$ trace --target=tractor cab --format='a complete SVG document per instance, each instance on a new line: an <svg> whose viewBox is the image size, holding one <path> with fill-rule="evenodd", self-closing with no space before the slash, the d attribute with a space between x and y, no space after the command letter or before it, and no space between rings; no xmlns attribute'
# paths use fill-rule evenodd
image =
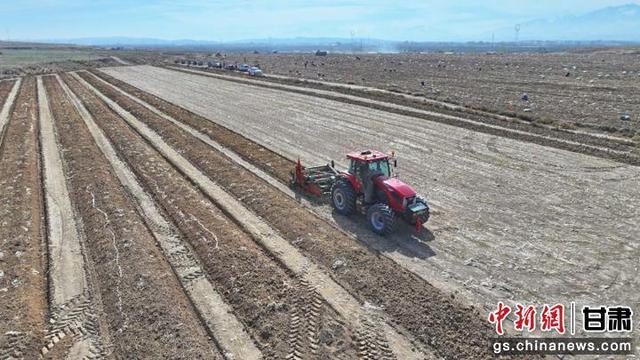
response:
<svg viewBox="0 0 640 360"><path fill-rule="evenodd" d="M365 150L367 151L349 153L346 158L350 160L348 174L355 178L354 186L358 192L365 183L367 174L378 174L387 178L391 177L391 170L389 161L390 157L382 152L370 150Z"/></svg>

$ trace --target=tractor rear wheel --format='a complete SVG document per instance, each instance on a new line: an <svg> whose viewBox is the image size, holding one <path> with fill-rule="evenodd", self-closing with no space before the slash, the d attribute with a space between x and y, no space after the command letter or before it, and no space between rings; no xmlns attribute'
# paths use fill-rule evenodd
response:
<svg viewBox="0 0 640 360"><path fill-rule="evenodd" d="M356 206L356 194L354 189L350 182L342 180L338 180L332 187L331 196L332 205L337 212L342 215L348 215L352 214L355 210Z"/></svg>
<svg viewBox="0 0 640 360"><path fill-rule="evenodd" d="M396 215L394 211L386 204L382 203L378 203L369 207L367 211L367 218L373 231L378 234L383 236L391 234L395 230L396 222Z"/></svg>

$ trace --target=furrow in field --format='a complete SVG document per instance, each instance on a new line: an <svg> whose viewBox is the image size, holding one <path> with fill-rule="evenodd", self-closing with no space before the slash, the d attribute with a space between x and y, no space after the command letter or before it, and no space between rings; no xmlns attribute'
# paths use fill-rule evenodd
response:
<svg viewBox="0 0 640 360"><path fill-rule="evenodd" d="M178 234L178 230L166 220L162 212L153 201L150 196L140 185L132 172L117 156L113 147L109 142L79 99L62 83L64 90L71 99L93 138L113 169L114 173L130 195L135 199L138 210L144 217L146 222L180 280L181 284L186 290L210 331L223 349L226 355L244 359L253 359L261 357L259 352L244 331L241 324L233 317L228 306L222 301L221 297L213 288L211 283L203 275L201 266L197 261L192 249L185 245L184 241Z"/></svg>
<svg viewBox="0 0 640 360"><path fill-rule="evenodd" d="M47 354L59 340L59 336L70 335L66 330L80 336L73 336L66 345L73 350L78 357L86 357L106 354L105 343L102 338L103 331L99 325L99 313L90 280L90 276L87 272L85 242L84 234L80 229L81 224L76 221L76 213L73 207L67 186L64 166L62 160L47 96L42 83L42 78L38 77L37 81L40 121L40 140L42 149L44 188L47 219L47 236L49 251L50 307L51 315L50 336L47 345L42 349L43 355Z"/></svg>
<svg viewBox="0 0 640 360"><path fill-rule="evenodd" d="M65 74L64 80L83 102L85 106L114 147L117 153L136 175L143 187L148 191L190 243L204 267L205 273L216 287L266 357L285 357L289 352L288 328L291 309L301 295L293 285L294 276L260 246L240 227L226 215L226 209L221 210L164 158L149 145L95 95L74 77ZM331 357L348 356L353 353L353 347L349 339L350 330L342 324L343 320L328 306L322 305L322 328L326 341L322 343L319 352Z"/></svg>
<svg viewBox="0 0 640 360"><path fill-rule="evenodd" d="M40 166L38 136L38 109L35 77L29 77L17 81L2 110L0 120L4 128L4 139L1 145L0 158L0 310L0 358L37 358L46 332L47 311L46 268L46 254L45 233L43 222L43 203L41 189Z"/></svg>
<svg viewBox="0 0 640 360"><path fill-rule="evenodd" d="M247 207L257 211L261 217L276 225L278 230L283 234L292 235L291 230L285 223L304 228L302 233L289 240L296 244L305 239L312 243L316 242L314 231L317 227L319 221L293 201L258 179L252 178L251 174L244 173L242 169L214 151L204 143L192 141L191 135L183 131L139 105L135 106L127 97L116 97L119 103L132 111L136 116L144 121L146 125L140 124L139 131L145 132L154 144L162 144L164 138L190 161L197 165L198 169L194 168L190 163L186 162L184 171L191 174L197 181L203 189L211 189L213 196L221 198L229 204L236 204L237 200L230 196L207 178L199 169L205 171L206 175L225 185L236 184L243 187L241 192L230 186L232 194L241 199L242 203L230 207L227 211L239 218L250 217ZM297 263L298 259L291 254L299 254L301 260L305 258L296 247L292 245L278 234L266 223L247 224L253 231L259 234L271 234L262 241L276 253L283 252L288 255L285 260L291 268L296 269L302 265ZM401 340L390 329L386 328L388 337L396 353ZM311 217L315 219L314 226L305 226L303 222ZM427 287L430 292L434 290L431 286L414 278L415 282ZM348 239L346 246L353 251L354 239ZM369 271L377 266L371 264L362 268L363 272ZM328 237L334 236L337 231L328 225L329 232ZM318 269L318 278L325 277L326 270ZM334 247L332 238L322 247ZM280 212L280 208L295 209L288 213ZM356 319L362 311L361 307L357 312L352 312ZM270 193L274 197L268 198L263 196L264 192ZM355 252L367 251L358 245ZM145 125L151 126L158 134L147 129ZM333 261L328 264L323 264L327 269L331 267ZM363 302L374 297L361 297ZM128 115L131 122L137 121L132 116ZM401 300L394 297L401 293L389 295L396 300ZM377 285L372 283L370 290L376 292L373 288ZM121 110L122 116L126 117L128 113ZM399 268L395 267L392 271L403 271ZM175 151L169 147L165 151L170 152ZM109 93L108 89L102 86L103 91ZM111 104L115 109L120 107L116 104ZM401 359L409 354L400 354ZM320 293L327 296L320 287ZM376 255L371 254L372 258L378 259ZM395 321L403 325L407 322ZM389 304L384 303L385 306L397 306ZM96 85L100 86L99 82L93 81ZM145 116L137 115L145 113L149 114ZM376 293L375 300L380 299ZM419 337L425 334L414 334ZM405 303L405 309L410 305Z"/></svg>
<svg viewBox="0 0 640 360"><path fill-rule="evenodd" d="M200 323L200 319L182 290L171 268L158 248L153 235L145 226L133 202L120 184L109 163L94 141L80 114L76 109L77 102L70 98L55 77L47 76L44 80L45 89L49 97L56 134L59 141L70 195L85 236L87 258L94 269L94 277L99 289L93 292L100 296L106 324L113 344L109 351L121 357L169 357L179 359L206 358L221 358L213 342L208 339L209 335ZM61 326L55 325L55 329L60 331Z"/></svg>
<svg viewBox="0 0 640 360"><path fill-rule="evenodd" d="M210 180L207 176L165 142L160 135L167 137L172 135L169 131L175 128L168 127L167 133L161 130L159 134L150 129L144 122L137 119L113 101L101 93L90 84L81 79L84 84L92 90L115 111L119 114L173 164L189 177L200 189L219 205L222 209L251 234L254 239L268 250L295 274L303 273L305 279L317 287L318 291L352 326L358 323L358 317L363 311L358 301L333 280L327 273L311 262L267 223L254 214L239 201ZM385 323L382 327L393 345L394 351L400 358L423 358L427 353L423 349L411 344L410 340ZM249 189L243 197L249 202L258 195L253 191ZM140 117L147 121L159 119L147 111L148 117ZM213 164L207 160L203 162Z"/></svg>

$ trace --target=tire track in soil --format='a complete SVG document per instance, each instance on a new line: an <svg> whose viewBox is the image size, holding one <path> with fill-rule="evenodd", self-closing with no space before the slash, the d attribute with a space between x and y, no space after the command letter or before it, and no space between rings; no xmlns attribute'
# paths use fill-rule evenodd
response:
<svg viewBox="0 0 640 360"><path fill-rule="evenodd" d="M27 77L16 82L13 89L6 98L0 120L3 130L3 138L0 147L0 310L0 358L38 358L46 330L47 306L46 273L46 251L43 215L44 208L41 190L38 132L38 110L35 78ZM6 90L4 82L1 87Z"/></svg>
<svg viewBox="0 0 640 360"><path fill-rule="evenodd" d="M241 229L138 135L133 131L97 97L67 73L63 79L82 101L100 127L111 141L118 153L136 175L142 184L177 226L198 255L209 277L219 290L261 349L266 357L284 358L288 353L288 328L290 311L300 295L292 285L294 277L259 246ZM340 323L340 317L326 303L323 307L323 331L330 342L321 344L320 353L332 357L356 355L349 337L351 331ZM210 233L217 234L214 239Z"/></svg>
<svg viewBox="0 0 640 360"><path fill-rule="evenodd" d="M359 357L365 360L391 360L396 359L385 336L380 329L380 324L384 321L380 309L370 305L369 303L365 305L367 311L364 317L362 317L361 326L358 330L356 336L358 347L358 353Z"/></svg>
<svg viewBox="0 0 640 360"><path fill-rule="evenodd" d="M39 109L40 140L43 166L43 179L47 220L47 238L49 253L50 330L46 337L48 341L41 351L42 355L48 354L59 340L70 334L73 341L67 343L76 357L94 357L103 358L106 354L107 334L101 327L97 300L94 295L94 285L86 255L86 239L82 230L82 223L77 221L78 217L73 208L66 182L64 168L49 106L47 95L44 90L41 77L37 77L37 89Z"/></svg>
<svg viewBox="0 0 640 360"><path fill-rule="evenodd" d="M75 76L88 88L94 92L150 143L204 192L237 222L251 234L253 238L292 271L297 274L306 269L305 279L317 286L319 291L324 297L350 324L355 326L358 321L358 316L363 312L358 301L330 278L326 271L322 271L314 264L307 264L308 260L267 224L249 210L241 203L215 184L168 144L164 142L163 138L146 126L144 121L159 124L158 131L165 137L174 137L179 133L187 143L192 142L191 136L179 130L143 107L137 106L140 113L136 113L143 121L139 120L89 84L76 73ZM427 356L427 352L419 346L412 344L410 339L384 323L382 326L397 354L403 358L421 358ZM245 198L254 198L252 189L247 189ZM134 105L132 101L124 96L124 105ZM179 131L175 135L165 130ZM165 129L161 125L169 125Z"/></svg>
<svg viewBox="0 0 640 360"><path fill-rule="evenodd" d="M301 272L295 277L294 287L300 296L297 300L292 309L290 317L289 334L289 341L290 351L285 359L301 360L305 358L303 354L309 354L314 357L318 355L319 346L320 324L322 313L323 299L314 286L309 283L305 278L308 268L306 265Z"/></svg>
<svg viewBox="0 0 640 360"><path fill-rule="evenodd" d="M308 211L294 200L287 197L261 179L243 169L201 142L174 139L179 137L170 135L171 127L165 124L151 125L159 134L203 171L206 175L239 199L248 207L267 221L293 245L326 269L330 269L337 260L346 258L345 265L332 271L332 276L344 287L361 299L383 307L395 322L408 330L425 344L434 347L439 355L448 358L492 358L487 345L491 331L477 309L461 303L388 259L370 251L362 244L336 229L329 223ZM99 77L126 90L171 116L198 130L205 128L203 132L222 144L242 143L241 136L229 131L219 131L219 125L102 73L97 73ZM276 160L282 156L273 155L274 162L268 162L270 150L262 151L261 160L279 167L265 167L253 161L257 158L238 145L231 148L253 165L273 174L279 179L287 179L292 165ZM93 78L92 84L100 87L100 82ZM88 80L92 80L87 74L79 73ZM387 274L396 274L392 279ZM249 192L252 196L246 197Z"/></svg>
<svg viewBox="0 0 640 360"><path fill-rule="evenodd" d="M113 344L109 351L118 357L166 357L187 359L198 358L221 358L175 278L172 270L155 244L155 240L143 223L136 209L119 183L106 160L95 144L75 109L54 77L48 76L43 78L66 171L69 191L75 206L76 213L88 240L86 246L87 258L95 269L94 273L106 323ZM78 316L85 313L90 301L77 299L73 306L69 306L51 327L50 336L51 343L56 343L67 335L81 336L84 328L98 328L94 322L75 331L64 325L78 322Z"/></svg>
<svg viewBox="0 0 640 360"><path fill-rule="evenodd" d="M109 162L116 175L131 196L135 198L138 210L144 217L150 230L163 250L185 290L188 294L202 319L219 346L228 357L247 359L254 359L259 358L260 354L251 340L246 334L242 326L232 314L229 308L215 291L212 285L204 275L201 267L198 263L192 249L185 245L174 226L167 222L151 198L138 183L133 173L121 162L112 146L98 127L91 116L71 90L65 87L64 90L72 101L98 146Z"/></svg>

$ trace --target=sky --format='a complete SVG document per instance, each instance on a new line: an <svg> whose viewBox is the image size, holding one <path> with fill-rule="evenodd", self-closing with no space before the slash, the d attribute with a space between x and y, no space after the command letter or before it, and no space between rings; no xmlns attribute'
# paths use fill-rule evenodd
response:
<svg viewBox="0 0 640 360"><path fill-rule="evenodd" d="M2 0L0 4L0 39L25 40L61 39L116 36L224 41L264 38L316 37L367 38L418 41L490 41L493 33L497 39L512 38L515 24L538 19L549 19L583 14L605 7L631 3L640 4L640 0L533 0L529 1L517 0L475 1L467 0L445 1L336 0L314 1L292 0L253 1L235 0L188 0L184 1L152 0L85 0L22 0L18 1Z"/></svg>

